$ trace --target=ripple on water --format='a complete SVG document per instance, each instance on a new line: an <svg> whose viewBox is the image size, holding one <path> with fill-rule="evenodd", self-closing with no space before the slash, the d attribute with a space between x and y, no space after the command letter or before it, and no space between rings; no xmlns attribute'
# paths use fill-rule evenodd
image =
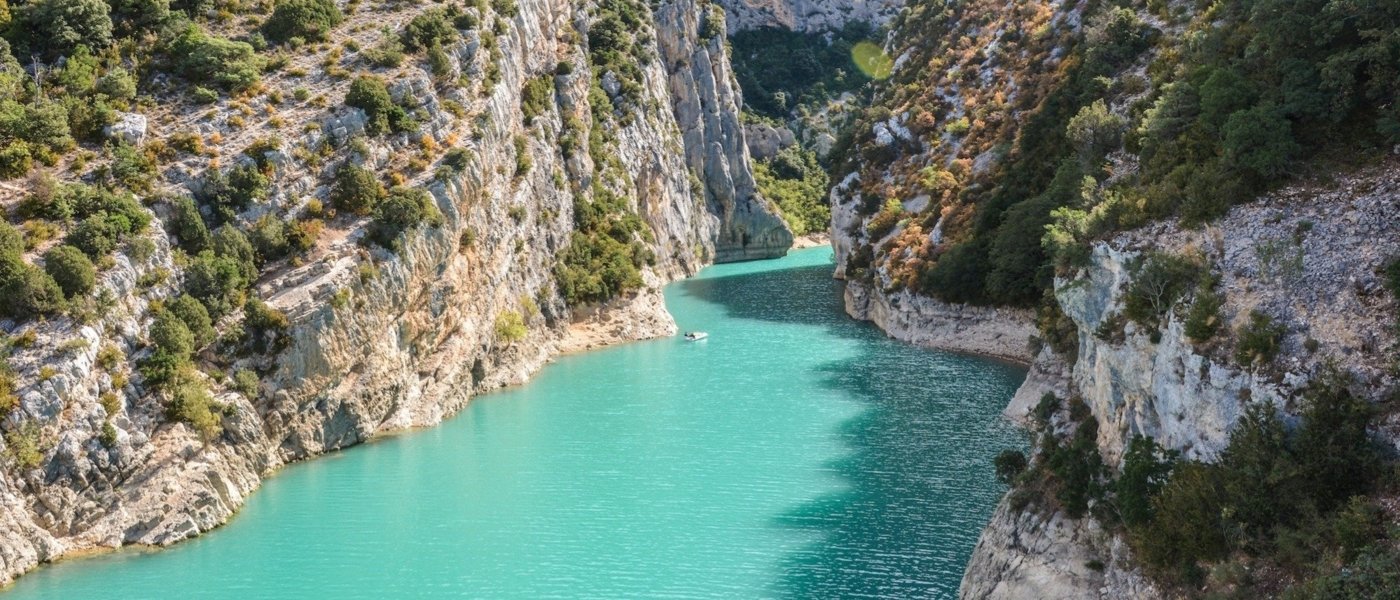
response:
<svg viewBox="0 0 1400 600"><path fill-rule="evenodd" d="M1002 491L991 474L990 459L998 450L1025 442L998 414L1024 372L998 362L910 348L842 315L839 284L830 279L829 248L795 252L783 260L720 266L667 288L668 303L682 328L710 331L707 341L660 340L559 359L526 386L483 397L439 428L394 437L290 468L268 481L228 527L154 555L129 552L61 563L22 578L4 599L404 597L565 598L894 598L952 597L977 536Z"/></svg>

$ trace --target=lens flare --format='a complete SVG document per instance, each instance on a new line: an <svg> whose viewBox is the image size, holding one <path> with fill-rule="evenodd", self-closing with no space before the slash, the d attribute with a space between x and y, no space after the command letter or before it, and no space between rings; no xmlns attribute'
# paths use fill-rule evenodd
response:
<svg viewBox="0 0 1400 600"><path fill-rule="evenodd" d="M852 49L852 60L862 72L873 79L883 79L890 76L894 62L875 42L863 41L854 45Z"/></svg>

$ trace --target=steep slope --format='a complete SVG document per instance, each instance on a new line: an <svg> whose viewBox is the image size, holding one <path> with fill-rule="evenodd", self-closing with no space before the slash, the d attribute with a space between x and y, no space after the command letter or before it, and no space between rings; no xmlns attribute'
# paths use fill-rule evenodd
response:
<svg viewBox="0 0 1400 600"><path fill-rule="evenodd" d="M973 2L912 6L893 20L884 51L894 60L892 77L876 84L875 99L833 149L832 237L852 316L873 320L895 337L939 347L1005 356L1034 364L1006 414L1034 428L1037 441L1024 471L1013 455L997 466L1014 486L979 543L963 583L963 598L1015 598L1037 588L1058 597L1142 597L1223 593L1276 595L1292 585L1358 594L1395 574L1382 566L1396 554L1394 537L1366 524L1362 541L1338 542L1335 524L1351 517L1366 523L1394 520L1394 488L1374 475L1388 459L1376 448L1395 447L1395 293L1382 285L1395 269L1399 234L1383 215L1394 214L1395 32L1400 14L1388 5L1299 0L1222 3ZM1272 488L1256 490L1238 482L1261 478L1241 456L1282 456ZM1347 439L1360 467L1319 468L1336 449L1318 450L1322 439ZM1172 531L1229 531L1195 548ZM1330 477L1355 500L1315 491ZM1187 516L1188 507L1220 503L1215 517ZM1236 516L1253 501L1272 507L1261 516ZM1314 562L1295 560L1305 537ZM1272 452L1257 449L1258 439L1274 439Z"/></svg>
<svg viewBox="0 0 1400 600"><path fill-rule="evenodd" d="M97 316L7 321L6 329L22 340L9 358L16 404L5 411L7 465L0 475L0 582L70 553L125 544L170 544L220 525L278 467L400 428L431 425L452 414L480 390L521 382L556 352L600 343L672 334L675 326L659 301L659 286L711 262L780 256L792 240L785 227L754 190L726 56L720 39L698 39L704 7L682 0L655 6L539 1L467 7L456 22L467 29L422 61L373 68L366 57L376 45L378 24L413 25L425 10L408 4L360 5L330 36L329 59L312 48L260 82L260 93L219 100L213 111L181 101L176 85L167 108L151 111L145 146L198 138L202 150L165 164L150 199L187 194L181 184L204 194L219 160L258 167L267 177L266 192L229 221L254 231L270 218L301 224L331 205L342 162L387 175L401 189L427 190L429 218L385 240L384 218L328 213L307 249L289 259L267 259L249 294L266 301L240 325L237 313L217 321L225 340L199 352L187 377L195 398L205 388L214 426L180 417L187 388L163 389L148 378L150 360L163 351L151 326L190 282L190 258L171 244L166 225L177 222L165 200L154 205L162 216L101 271L95 294L104 300ZM604 301L570 302L560 278L572 277L570 248L593 242L584 211L627 226L641 279ZM373 70L416 124L404 133L375 134L375 115L341 103L354 86L345 69ZM635 69L616 72L588 31L620 13L644 20L625 41L640 58ZM23 202L34 190L30 185L6 185L6 202ZM308 76L320 59L328 74ZM242 372L258 374L251 387Z"/></svg>

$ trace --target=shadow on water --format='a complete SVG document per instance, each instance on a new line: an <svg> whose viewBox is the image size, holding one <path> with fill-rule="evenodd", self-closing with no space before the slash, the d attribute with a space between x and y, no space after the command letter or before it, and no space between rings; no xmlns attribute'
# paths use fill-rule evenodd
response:
<svg viewBox="0 0 1400 600"><path fill-rule="evenodd" d="M842 310L841 283L831 279L829 265L684 281L684 292L723 307L732 317L823 326L828 334L858 342L855 356L823 364L811 375L820 385L857 401L865 409L841 424L836 432L850 453L825 466L845 481L847 489L819 497L776 517L780 526L818 533L822 538L783 559L781 577L772 593L789 598L869 598L954 597L967 560L979 534L1003 490L992 474L991 457L1003 448L1025 446L1023 435L1000 418L1000 409L1025 373L1020 368L994 361L916 348L890 340L873 326L849 319Z"/></svg>

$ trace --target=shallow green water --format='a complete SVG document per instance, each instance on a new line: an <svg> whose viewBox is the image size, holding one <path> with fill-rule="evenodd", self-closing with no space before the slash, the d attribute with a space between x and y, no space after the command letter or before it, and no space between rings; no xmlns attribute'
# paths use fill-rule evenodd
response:
<svg viewBox="0 0 1400 600"><path fill-rule="evenodd" d="M561 358L524 387L482 397L443 426L389 439L288 468L264 484L229 526L155 554L127 551L45 567L22 578L3 600L157 598L725 598L952 597L980 529L1002 491L991 474L990 459L999 449L1025 443L998 415L1024 371L1001 363L907 347L842 314L839 284L830 279L830 249L797 251L783 260L719 266L667 289L667 300L682 329L707 330L711 338L695 343L667 339Z"/></svg>

